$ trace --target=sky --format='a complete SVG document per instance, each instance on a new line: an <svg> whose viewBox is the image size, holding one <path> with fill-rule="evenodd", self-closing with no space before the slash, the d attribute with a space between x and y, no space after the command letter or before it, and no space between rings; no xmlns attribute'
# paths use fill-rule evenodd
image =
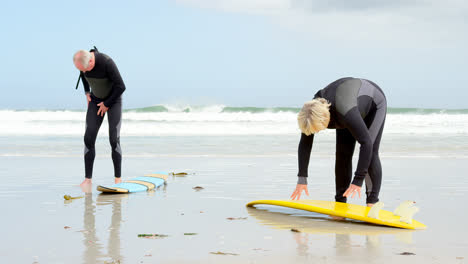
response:
<svg viewBox="0 0 468 264"><path fill-rule="evenodd" d="M127 87L123 97L124 109L165 104L213 105L273 107L278 106L299 107L319 90L338 78L349 76L369 79L375 82L385 91L389 107L435 108L468 108L468 48L468 2L461 0L397 0L393 1L373 0L168 0L146 1L6 1L0 11L1 53L0 76L0 109L84 109L86 105L82 85L75 91L78 72L71 60L75 51L94 47L114 58Z"/></svg>

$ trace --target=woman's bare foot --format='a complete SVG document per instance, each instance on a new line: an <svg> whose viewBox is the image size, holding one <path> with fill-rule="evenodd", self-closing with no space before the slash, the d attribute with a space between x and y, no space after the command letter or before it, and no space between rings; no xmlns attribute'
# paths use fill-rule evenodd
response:
<svg viewBox="0 0 468 264"><path fill-rule="evenodd" d="M117 178L116 176L115 180L115 184L121 183L122 182L121 178Z"/></svg>

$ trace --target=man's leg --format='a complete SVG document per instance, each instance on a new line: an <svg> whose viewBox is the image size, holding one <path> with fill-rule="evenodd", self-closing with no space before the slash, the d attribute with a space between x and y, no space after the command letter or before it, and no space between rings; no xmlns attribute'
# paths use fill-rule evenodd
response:
<svg viewBox="0 0 468 264"><path fill-rule="evenodd" d="M100 127L102 123L103 117L97 115L98 108L95 102L90 102L88 106L86 117L86 126L84 138L85 149L84 150L85 174L85 178L90 180L92 177L94 160L95 158L95 143L98 132Z"/></svg>
<svg viewBox="0 0 468 264"><path fill-rule="evenodd" d="M108 109L109 136L109 139L112 150L112 157L114 168L115 182L117 183L121 182L121 175L122 153L120 143L120 132L122 117L122 101L121 97Z"/></svg>
<svg viewBox="0 0 468 264"><path fill-rule="evenodd" d="M336 151L335 174L335 181L336 193L335 200L338 202L345 202L347 201L346 197L343 197L344 192L348 189L352 179L352 159L354 152L356 141L350 132L346 129L336 129Z"/></svg>

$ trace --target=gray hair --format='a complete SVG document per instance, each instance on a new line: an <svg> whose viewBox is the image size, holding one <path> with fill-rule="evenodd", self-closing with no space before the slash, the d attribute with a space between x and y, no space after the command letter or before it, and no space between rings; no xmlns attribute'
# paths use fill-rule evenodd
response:
<svg viewBox="0 0 468 264"><path fill-rule="evenodd" d="M86 69L89 65L89 62L92 58L92 56L90 52L86 50L80 50L76 52L73 57L74 62L77 61Z"/></svg>
<svg viewBox="0 0 468 264"><path fill-rule="evenodd" d="M329 108L331 104L327 100L323 98L318 98L312 100L305 103L303 107L300 111L297 118L299 127L302 132L308 136L316 133L322 130L327 128L330 120L330 113Z"/></svg>

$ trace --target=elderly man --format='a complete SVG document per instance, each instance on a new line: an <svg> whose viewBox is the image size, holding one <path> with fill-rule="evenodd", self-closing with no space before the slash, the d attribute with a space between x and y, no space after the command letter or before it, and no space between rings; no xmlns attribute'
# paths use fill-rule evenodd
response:
<svg viewBox="0 0 468 264"><path fill-rule="evenodd" d="M120 143L120 131L122 116L122 94L125 90L125 86L117 67L112 59L107 55L99 52L95 49L90 51L80 50L74 54L73 61L76 68L80 70L80 74L83 84L87 101L86 128L84 138L85 148L84 152L85 170L85 179L80 186L92 185L91 184L95 154L95 143L98 132L106 113L108 113L109 135L110 144L112 148L112 157L114 168L115 183L121 183L121 171L122 155Z"/></svg>
<svg viewBox="0 0 468 264"><path fill-rule="evenodd" d="M298 182L295 190L291 196L292 199L299 199L303 190L308 196L307 181L309 160L315 133L327 128L336 129L336 151L335 174L336 193L335 200L339 202L346 202L349 196L361 195L361 187L364 181L366 182L367 205L371 206L379 201L379 195L382 178L382 170L379 155L379 148L385 121L387 106L386 98L379 86L370 80L349 77L336 80L323 89L317 92L313 100L306 102L298 115L298 125L302 132L298 152L298 161L299 165ZM360 145L359 156L354 178L352 176L352 158L357 140Z"/></svg>

